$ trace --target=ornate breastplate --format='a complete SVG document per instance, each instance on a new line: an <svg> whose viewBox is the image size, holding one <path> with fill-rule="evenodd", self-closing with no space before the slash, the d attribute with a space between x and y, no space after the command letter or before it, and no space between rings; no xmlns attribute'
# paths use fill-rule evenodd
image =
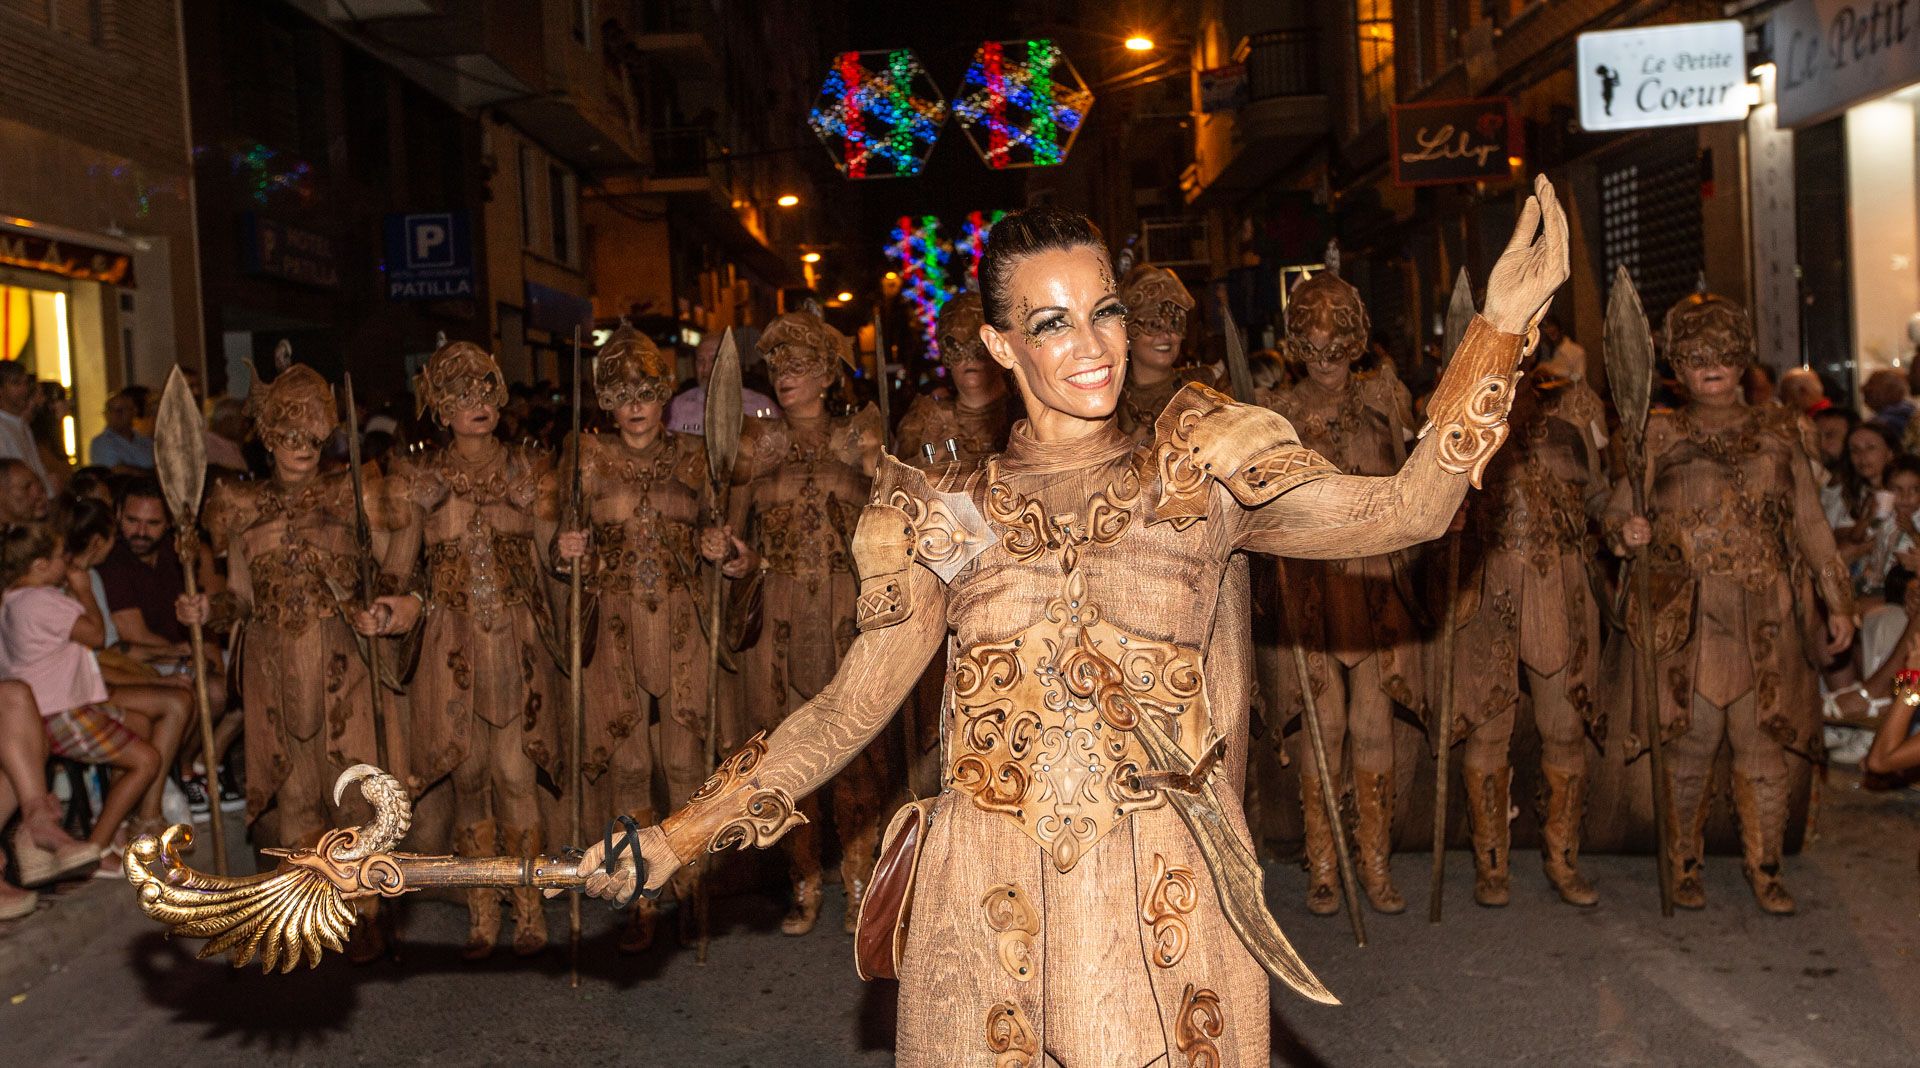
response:
<svg viewBox="0 0 1920 1068"><path fill-rule="evenodd" d="M1048 852L1057 871L1069 871L1096 842L1133 812L1165 804L1164 795L1141 787L1137 777L1153 768L1134 728L1141 714L1158 716L1176 738L1193 734L1207 722L1199 652L1129 634L1108 621L1092 596L1080 555L1086 550L1111 546L1132 529L1141 493L1138 473L1129 466L1089 501L1084 515L1045 515L1040 504L1014 491L989 465L986 513L999 534L999 547L1024 564L1051 557L1060 563L1059 587L1041 619L1007 641L974 643L955 658L947 782L981 808L1007 816Z"/></svg>
<svg viewBox="0 0 1920 1068"><path fill-rule="evenodd" d="M528 595L514 574L533 575L533 548L530 536L500 533L491 527L479 509L474 510L459 537L429 545L426 550L432 605L471 614L483 631L492 631L506 609L526 601Z"/></svg>

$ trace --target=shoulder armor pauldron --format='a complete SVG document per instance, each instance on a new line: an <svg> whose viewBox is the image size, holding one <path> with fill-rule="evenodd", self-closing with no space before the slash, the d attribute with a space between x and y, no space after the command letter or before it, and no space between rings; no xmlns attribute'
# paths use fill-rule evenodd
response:
<svg viewBox="0 0 1920 1068"><path fill-rule="evenodd" d="M1300 442L1291 424L1281 415L1266 408L1234 402L1224 394L1200 384L1189 384L1176 394L1156 421L1152 458L1161 484L1152 522L1191 520L1207 515L1208 479L1218 480L1243 506L1258 506L1301 484L1339 472L1334 465Z"/></svg>
<svg viewBox="0 0 1920 1068"><path fill-rule="evenodd" d="M927 473L885 455L876 473L872 498L858 522L853 541L855 565L860 582L855 621L863 631L901 623L913 613L907 570L918 562L947 583L998 539L975 502L967 475L976 465L959 463Z"/></svg>

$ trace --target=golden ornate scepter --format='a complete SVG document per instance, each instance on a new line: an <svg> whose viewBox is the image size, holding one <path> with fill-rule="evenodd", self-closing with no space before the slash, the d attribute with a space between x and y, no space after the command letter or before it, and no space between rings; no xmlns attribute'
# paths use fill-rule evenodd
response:
<svg viewBox="0 0 1920 1068"><path fill-rule="evenodd" d="M140 835L127 851L124 868L144 913L168 927L171 934L208 939L197 957L229 956L236 968L258 960L264 971L290 972L301 962L316 967L325 950L342 951L356 916L351 901L368 896L396 897L426 888L494 888L580 889L584 882L572 857L540 855L473 858L393 852L412 824L410 800L398 780L370 764L359 764L343 772L335 783L335 804L355 781L376 812L370 824L327 831L313 849L263 851L282 858L274 870L249 876L214 875L186 866L179 852L193 837L189 826L176 824L158 836Z"/></svg>

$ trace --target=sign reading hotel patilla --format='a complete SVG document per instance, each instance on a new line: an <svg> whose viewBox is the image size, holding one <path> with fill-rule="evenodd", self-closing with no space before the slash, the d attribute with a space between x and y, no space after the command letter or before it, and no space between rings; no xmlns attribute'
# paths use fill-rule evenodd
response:
<svg viewBox="0 0 1920 1068"><path fill-rule="evenodd" d="M1797 128L1819 123L1858 103L1920 80L1920 3L1907 0L1791 0L1771 16L1779 126Z"/></svg>
<svg viewBox="0 0 1920 1068"><path fill-rule="evenodd" d="M1577 38L1576 65L1581 127L1591 132L1744 120L1749 107L1744 29L1738 20L1722 20L1585 33Z"/></svg>

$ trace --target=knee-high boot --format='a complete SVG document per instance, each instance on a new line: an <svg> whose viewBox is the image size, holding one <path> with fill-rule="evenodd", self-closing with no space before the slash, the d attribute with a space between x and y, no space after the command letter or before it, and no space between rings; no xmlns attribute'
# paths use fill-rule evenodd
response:
<svg viewBox="0 0 1920 1068"><path fill-rule="evenodd" d="M513 916L515 928L512 946L515 955L529 957L541 952L548 946L548 932L541 890L530 888L518 888L511 891ZM538 827L502 827L505 843L510 853L525 857L537 856L541 845L541 834Z"/></svg>
<svg viewBox="0 0 1920 1068"><path fill-rule="evenodd" d="M1463 780L1467 794L1470 830L1474 847L1475 881L1475 902L1484 907L1501 907L1509 904L1509 799L1511 768L1506 766L1489 772L1463 766Z"/></svg>
<svg viewBox="0 0 1920 1068"><path fill-rule="evenodd" d="M1320 779L1303 771L1300 780L1305 838L1305 856L1308 878L1307 907L1313 915L1328 916L1338 913L1341 906L1336 839L1325 808Z"/></svg>
<svg viewBox="0 0 1920 1068"><path fill-rule="evenodd" d="M1672 873L1672 891L1674 904L1681 908L1700 909L1705 907L1703 879L1704 866L1704 827L1709 807L1706 777L1703 770L1699 775L1670 773L1669 836L1669 862Z"/></svg>
<svg viewBox="0 0 1920 1068"><path fill-rule="evenodd" d="M490 956L496 943L501 923L500 894L496 888L475 888L467 892L470 921L469 937L462 954L469 960L479 960ZM491 820L482 820L460 828L456 834L455 853L464 856L490 856L498 853L496 823Z"/></svg>
<svg viewBox="0 0 1920 1068"><path fill-rule="evenodd" d="M1771 915L1793 914L1797 905L1780 880L1782 844L1787 813L1786 783L1783 778L1753 778L1736 772L1733 776L1733 793L1740 824L1744 859L1744 873L1760 908Z"/></svg>
<svg viewBox="0 0 1920 1068"><path fill-rule="evenodd" d="M1565 903L1585 907L1597 904L1598 894L1583 876L1577 866L1587 781L1584 771L1571 771L1543 763L1542 771L1547 787L1547 809L1542 828L1545 873Z"/></svg>
<svg viewBox="0 0 1920 1068"><path fill-rule="evenodd" d="M1395 914L1405 911L1405 900L1392 883L1390 867L1391 843L1391 823L1394 799L1391 773L1368 772L1355 769L1354 773L1357 821L1356 836L1358 859L1358 876L1373 908L1380 913Z"/></svg>

